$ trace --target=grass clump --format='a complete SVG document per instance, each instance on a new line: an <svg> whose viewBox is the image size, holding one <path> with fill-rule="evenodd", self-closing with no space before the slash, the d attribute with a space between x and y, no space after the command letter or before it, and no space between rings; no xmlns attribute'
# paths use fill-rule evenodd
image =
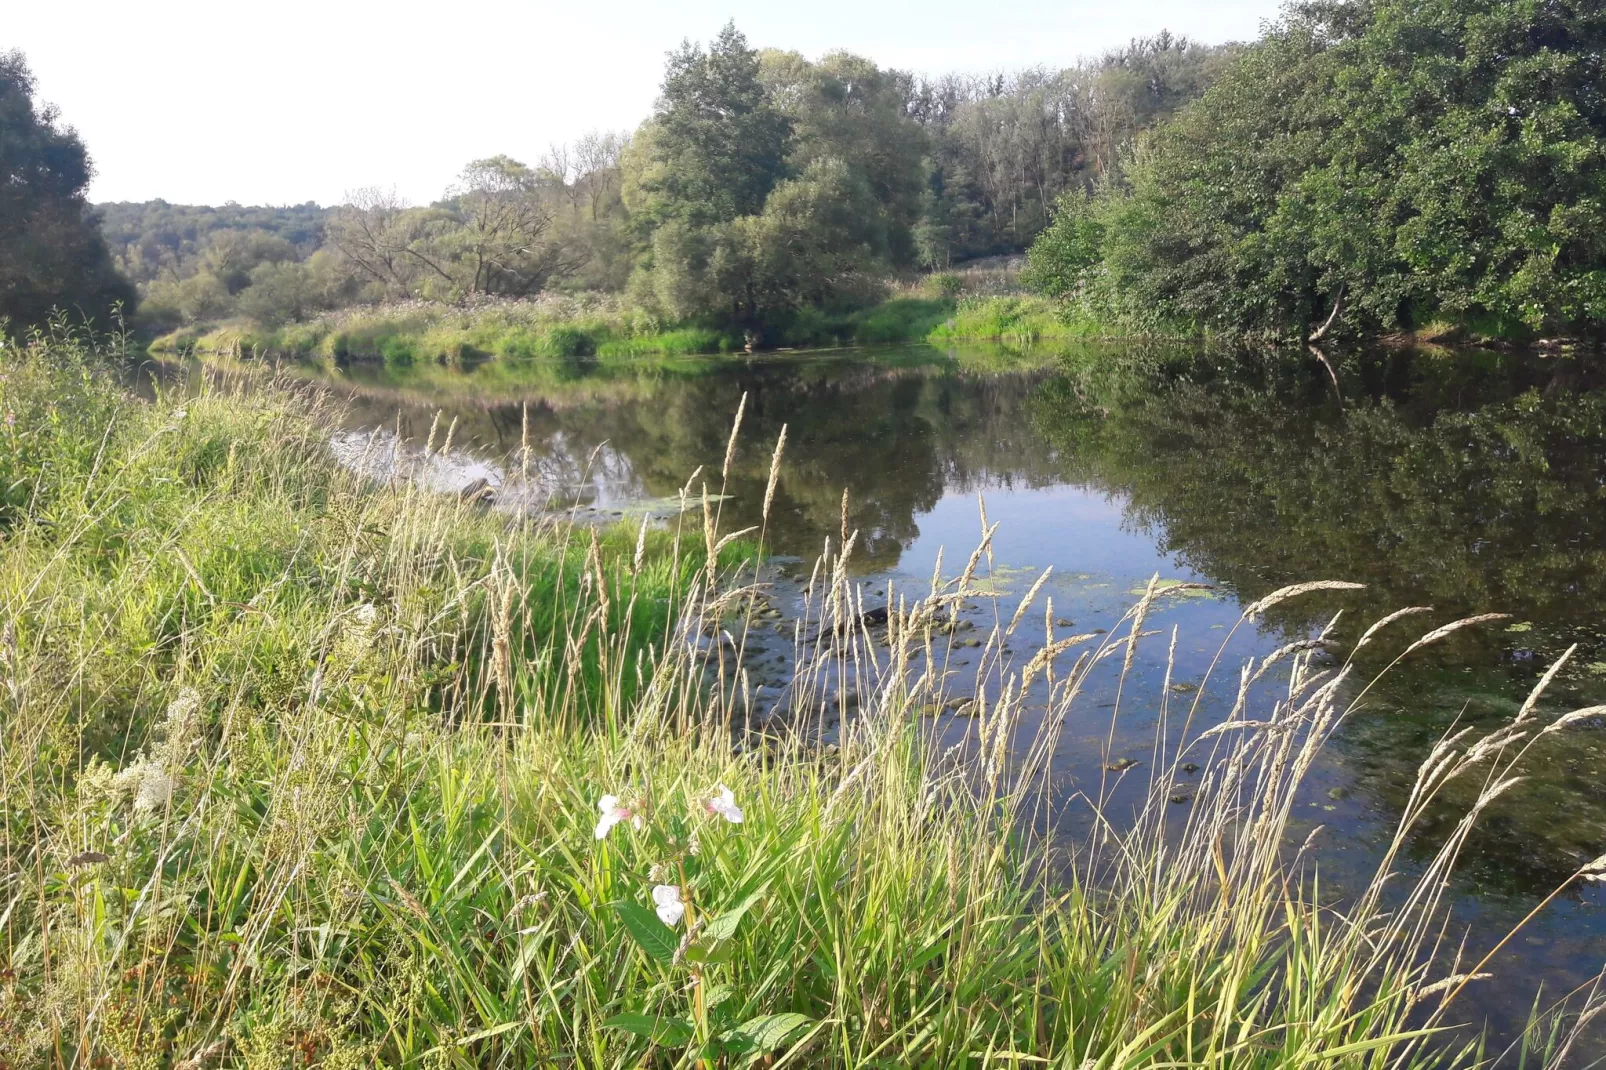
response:
<svg viewBox="0 0 1606 1070"><path fill-rule="evenodd" d="M897 601L885 636L868 634L850 569L853 537L819 561L801 621L788 718L755 728L769 701L749 690L732 652L761 591L738 542L718 531L717 478L688 485L684 523L605 533L485 510L399 478L375 484L330 461L321 395L279 385L138 403L119 395L83 349L62 340L0 350L0 396L27 440L7 474L29 492L4 514L0 552L0 1061L16 1066L741 1066L769 1061L812 1066L1407 1066L1475 1058L1475 1048L1425 1046L1454 1006L1433 936L1465 828L1458 826L1422 877L1391 898L1398 851L1448 780L1494 769L1485 796L1505 791L1522 733L1448 740L1436 751L1375 882L1340 915L1318 905L1288 823L1306 769L1350 707L1349 664L1327 676L1293 647L1244 672L1288 672L1288 700L1202 730L1183 710L1162 710L1152 777L1134 819L1108 813L1083 844L1044 839L1047 760L1093 673L1129 665L1159 591L1151 587L1110 635L1054 636L1023 666L1004 652L1028 607L987 637L972 738L957 752L938 751L927 719L943 702L945 621L975 590L981 549L960 578ZM1181 822L1167 796L1184 758L1204 763L1201 789ZM859 711L825 747L820 730L850 691ZM1021 698L1046 679L1046 705Z"/></svg>
<svg viewBox="0 0 1606 1070"><path fill-rule="evenodd" d="M990 340L1016 345L1029 345L1038 341L1098 337L1108 333L1095 320L1076 314L1074 306L1063 306L1048 299L1031 295L1008 295L1004 296L962 298L955 308L952 316L934 327L927 337L936 344L968 340Z"/></svg>

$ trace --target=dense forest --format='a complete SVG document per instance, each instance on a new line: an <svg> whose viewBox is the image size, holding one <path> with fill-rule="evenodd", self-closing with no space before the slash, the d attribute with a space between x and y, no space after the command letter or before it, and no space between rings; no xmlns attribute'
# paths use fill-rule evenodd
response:
<svg viewBox="0 0 1606 1070"><path fill-rule="evenodd" d="M1197 100L1146 138L1120 180L1062 196L1054 226L1031 251L1036 285L1096 318L1188 333L1216 331L1306 340L1338 331L1363 334L1416 329L1521 338L1556 333L1600 334L1606 313L1606 8L1594 3L1463 0L1319 0L1294 5Z"/></svg>
<svg viewBox="0 0 1606 1070"><path fill-rule="evenodd" d="M886 279L995 254L1022 252L1045 225L1059 196L1114 176L1135 136L1199 94L1237 51L1162 35L1064 70L1035 69L1008 75L923 78L841 52L813 62L794 52L753 49L732 25L705 47L687 43L670 56L655 113L635 133L597 132L526 163L503 156L471 162L437 202L412 206L381 186L352 192L340 207L187 207L162 202L102 204L105 232L120 267L141 288L143 322L158 330L239 315L272 326L343 306L413 299L459 303L488 295L523 297L548 290L616 292L663 318L762 332L807 309L859 307L883 298Z"/></svg>

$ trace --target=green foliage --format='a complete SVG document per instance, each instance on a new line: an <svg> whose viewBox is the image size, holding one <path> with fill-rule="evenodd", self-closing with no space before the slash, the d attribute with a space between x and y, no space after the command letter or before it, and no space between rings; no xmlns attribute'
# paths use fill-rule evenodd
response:
<svg viewBox="0 0 1606 1070"><path fill-rule="evenodd" d="M759 340L783 339L804 309L848 310L875 302L891 265L912 259L922 136L903 112L900 79L857 57L835 54L816 66L795 54L769 53L761 59L729 25L706 53L689 43L672 57L657 113L633 144L626 166L625 198L643 235L644 256L631 290L638 300L674 319L700 321Z"/></svg>
<svg viewBox="0 0 1606 1070"><path fill-rule="evenodd" d="M870 214L868 230L876 234L876 252L895 268L912 266L916 256L914 229L920 216L928 135L906 112L911 78L902 72L881 69L867 59L844 52L835 52L812 64L798 53L770 51L762 56L762 78L767 91L791 122L793 135L787 156L788 171L795 176L835 161L852 169L870 191L853 209Z"/></svg>
<svg viewBox="0 0 1606 1070"><path fill-rule="evenodd" d="M116 388L100 361L82 339L58 323L50 327L49 345L35 345L36 359L21 361L19 343L0 338L0 541L19 520L31 511L50 510L55 496L69 489L73 478L87 469L100 445L95 435L117 409Z"/></svg>
<svg viewBox="0 0 1606 1070"><path fill-rule="evenodd" d="M800 1066L967 1066L1041 1059L1065 1065L1423 1066L1477 1061L1475 1045L1423 1050L1409 1013L1434 1015L1427 943L1445 924L1433 908L1460 838L1398 907L1380 891L1411 879L1388 868L1335 926L1315 887L1284 865L1301 775L1342 711L1320 687L1310 730L1214 737L1227 768L1262 772L1200 797L1185 828L1167 818L1174 764L1160 770L1138 825L1083 844L1033 841L1020 833L1040 807L1044 768L954 769L935 746L917 694L891 675L831 750L789 733L732 737L733 703L708 658L687 643L752 588L751 564L679 558L711 516L635 545L637 534L499 515L400 479L372 483L332 462L316 401L268 382L143 404L107 387L82 388L86 353L52 356L43 344L0 350L6 405L61 430L21 427L37 446L14 472L38 489L1 538L0 855L13 886L0 920L0 1054L15 1065L174 1065L194 1058L246 1064L631 1067L745 1060L773 1050ZM997 726L1028 725L1018 677L1000 683ZM1461 782L1481 780L1487 741L1449 755ZM900 673L913 647L941 637L913 622L887 654ZM598 842L599 803L615 791L631 812ZM649 912L660 884L678 887L684 916ZM1109 663L1136 636L1108 635L1089 661ZM1078 694L1087 680L1066 661L1056 698ZM713 814L725 784L745 817ZM846 604L846 585L817 604ZM1051 735L1022 753L1052 752ZM961 584L943 599L978 597Z"/></svg>
<svg viewBox="0 0 1606 1070"><path fill-rule="evenodd" d="M1030 69L1012 76L948 77L911 84L909 109L929 134L931 146L917 240L922 265L940 271L965 259L1024 249L1048 223L1056 200L1064 193L1120 177L1131 140L1201 94L1238 50L1238 45L1205 46L1162 32L1090 61L1058 71Z"/></svg>
<svg viewBox="0 0 1606 1070"><path fill-rule="evenodd" d="M1021 281L1032 289L1056 298L1065 299L1077 293L1085 285L1085 273L1102 262L1105 225L1092 196L1087 190L1078 188L1065 192L1055 203L1051 224L1032 245L1028 253L1028 265Z"/></svg>
<svg viewBox="0 0 1606 1070"><path fill-rule="evenodd" d="M759 58L733 23L728 23L707 49L688 41L670 55L650 134L640 140L643 172L635 177L635 206L649 227L674 219L695 230L759 212L785 171L785 152L792 125L775 105L760 80Z"/></svg>
<svg viewBox="0 0 1606 1070"><path fill-rule="evenodd" d="M1097 211L1106 288L1138 319L1149 315L1176 327L1304 338L1337 313L1340 329L1368 332L1409 329L1441 319L1501 335L1598 330L1606 311L1606 103L1600 91L1606 16L1589 6L1449 0L1425 4L1357 1L1297 6L1146 146L1129 167L1130 197ZM1084 244L1052 231L1033 263L1046 291L1060 293L1085 260Z"/></svg>
<svg viewBox="0 0 1606 1070"><path fill-rule="evenodd" d="M135 303L135 291L116 269L85 195L93 170L86 149L73 129L61 127L55 109L35 103L35 81L21 52L0 53L0 328L19 329L43 324L54 310L67 310L108 330L117 307L131 314Z"/></svg>
<svg viewBox="0 0 1606 1070"><path fill-rule="evenodd" d="M502 155L474 161L437 202L413 206L377 187L357 191L335 208L193 208L157 203L107 206L107 232L145 296L141 326L153 333L208 333L236 318L262 329L292 327L353 306L411 301L476 304L488 297L521 298L553 291L623 293L652 328L587 334L597 352L698 350L923 336L890 313L860 332L854 316L883 300L888 283L917 266L946 269L959 259L1023 247L1044 224L1054 197L1115 173L1130 138L1202 90L1231 48L1210 49L1165 34L1058 73L1028 71L1016 77L925 82L842 51L811 61L794 52L756 50L729 24L705 47L687 42L670 56L655 113L634 135L592 134L529 165ZM460 338L422 345L456 363L493 350ZM513 346L521 353L573 352L572 340Z"/></svg>
<svg viewBox="0 0 1606 1070"><path fill-rule="evenodd" d="M944 299L896 298L858 313L853 319L851 340L860 344L880 344L923 340L953 314L954 302Z"/></svg>
<svg viewBox="0 0 1606 1070"><path fill-rule="evenodd" d="M935 343L968 340L992 340L1018 345L1028 345L1042 340L1084 337L1105 333L1097 321L1080 316L1045 298L1027 295L961 299L951 317L934 328L928 337Z"/></svg>

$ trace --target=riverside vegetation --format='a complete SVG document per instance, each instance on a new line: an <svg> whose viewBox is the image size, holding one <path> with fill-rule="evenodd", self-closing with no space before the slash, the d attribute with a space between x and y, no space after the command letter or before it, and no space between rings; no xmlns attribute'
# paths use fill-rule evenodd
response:
<svg viewBox="0 0 1606 1070"><path fill-rule="evenodd" d="M1599 90L1606 21L1590 6L1449 0L1424 6L1397 0L1298 1L1251 44L1207 47L1163 34L1072 67L985 78L920 78L841 51L813 60L779 49L754 49L734 26L670 53L653 114L632 133L593 133L530 164L504 155L471 161L436 202L415 206L378 187L353 191L335 208L86 204L89 159L77 137L34 101L34 83L19 53L0 62L0 120L6 127L7 210L0 228L0 314L25 327L66 303L102 320L119 300L146 337L164 336L161 348L408 359L621 352L664 353L919 340L1210 336L1275 343L1392 337L1599 341L1606 306L1606 105ZM970 287L976 259L1027 254L1011 294Z"/></svg>
<svg viewBox="0 0 1606 1070"><path fill-rule="evenodd" d="M654 115L632 134L598 133L553 149L532 165L503 156L472 162L436 203L417 207L377 188L355 191L337 208L199 208L156 203L102 205L103 227L122 269L142 287L141 329L180 332L167 347L207 337L220 323L249 332L269 351L296 350L305 323L342 309L420 302L460 306L560 292L622 311L600 323L594 306L561 327L559 344L626 345L650 351L812 344L865 338L883 341L922 338L943 315L912 322L897 307L867 313L905 279L980 256L1021 252L1045 224L1055 195L1116 167L1125 140L1199 94L1234 48L1208 48L1164 34L1062 71L1030 70L1006 77L925 79L838 51L813 62L792 51L752 49L732 25L705 47L688 42L670 55ZM898 324L864 327L864 315Z"/></svg>
<svg viewBox="0 0 1606 1070"><path fill-rule="evenodd" d="M1158 601L1186 591L1151 583L1109 633L1063 635L1035 589L985 637L971 742L939 750L926 720L944 702L943 625L960 601L985 597L990 534L963 565L890 599L885 634L873 634L850 568L858 533L845 529L813 566L788 719L757 725L734 648L762 595L768 502L791 457L778 439L757 531L720 533L720 491L742 431L738 406L723 471L691 473L678 521L603 531L541 516L497 514L405 479L371 483L330 459L327 396L281 380L137 402L117 391L99 353L60 333L0 347L0 477L0 931L0 1061L9 1066L1010 1065L1436 1065L1488 1058L1475 1032L1447 1030L1487 961L1461 956L1443 924L1447 883L1480 812L1519 785L1526 748L1602 713L1539 714L1545 679L1511 720L1483 733L1457 730L1432 748L1371 884L1325 906L1307 837L1290 837L1290 815L1315 756L1369 688L1353 655L1323 668L1318 635L1243 665L1237 705L1210 725L1168 687L1148 773L1112 768L1108 780L1149 777L1135 813L1106 808L1105 786L1068 801L1045 780L1046 759L1095 672L1127 672ZM1538 1008L1522 1057L1563 1062L1600 1003ZM1476 616L1415 636L1409 609L1380 617L1353 645L1404 659L1484 621ZM1400 864L1423 816L1450 784L1477 783L1465 820L1447 829L1419 867ZM1354 586L1327 580L1281 589L1245 607L1241 627L1293 600ZM1066 805L1100 813L1085 841L1066 843L1039 834ZM1010 637L1042 629L1042 649L1022 665L1005 653ZM1172 786L1185 763L1201 767L1198 793L1179 807ZM1047 716L1030 718L1022 695L1047 680ZM828 740L827 712L857 709ZM1606 874L1597 858L1561 886Z"/></svg>
<svg viewBox="0 0 1606 1070"><path fill-rule="evenodd" d="M505 158L476 162L437 205L412 209L370 191L312 221L306 210L181 209L166 205L109 206L108 227L125 268L146 287L148 321L175 327L241 316L262 330L348 304L561 290L605 292L632 309L633 327L609 332L656 351L868 341L1204 335L1280 343L1381 337L1599 340L1606 307L1606 102L1600 92L1606 23L1592 6L1464 1L1347 0L1291 4L1255 43L1206 48L1163 35L1074 68L995 79L926 81L840 53L812 63L793 53L751 50L731 26L705 49L688 45L670 57L655 114L630 137L597 135L531 169ZM955 264L1030 249L1022 294L967 294L954 307L916 313L896 306L917 272L932 273L922 298L951 302L964 281ZM665 328L701 333L653 343Z"/></svg>

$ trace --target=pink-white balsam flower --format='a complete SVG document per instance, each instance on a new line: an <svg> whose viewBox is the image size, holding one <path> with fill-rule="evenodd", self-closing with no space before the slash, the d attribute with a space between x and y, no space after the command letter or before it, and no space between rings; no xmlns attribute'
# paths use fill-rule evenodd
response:
<svg viewBox="0 0 1606 1070"><path fill-rule="evenodd" d="M714 796L704 801L705 808L710 815L718 815L724 817L729 823L738 824L744 821L744 814L742 810L735 802L733 792L723 784L718 784Z"/></svg>
<svg viewBox="0 0 1606 1070"><path fill-rule="evenodd" d="M595 830L595 838L599 841L604 840L614 826L628 819L636 830L640 830L644 823L642 817L629 807L621 805L618 797L610 794L602 797L598 803L600 814Z"/></svg>
<svg viewBox="0 0 1606 1070"><path fill-rule="evenodd" d="M679 923L685 912L685 905L682 901L679 886L659 884L653 887L651 894L655 905L657 915L665 925L672 927Z"/></svg>

